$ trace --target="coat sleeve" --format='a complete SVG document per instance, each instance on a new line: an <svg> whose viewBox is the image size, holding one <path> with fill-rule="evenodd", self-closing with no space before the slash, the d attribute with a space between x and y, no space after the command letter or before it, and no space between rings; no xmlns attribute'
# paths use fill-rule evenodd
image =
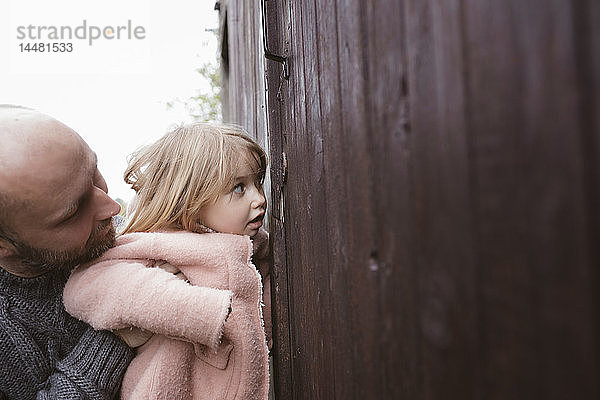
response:
<svg viewBox="0 0 600 400"><path fill-rule="evenodd" d="M229 312L232 294L230 291L194 286L159 268L148 268L141 262L126 260L106 260L99 263L81 267L73 272L65 287L63 299L67 311L74 316L88 323L96 329L107 329L112 330L132 327L136 327L177 339L202 344L214 349L218 347L224 324Z"/></svg>

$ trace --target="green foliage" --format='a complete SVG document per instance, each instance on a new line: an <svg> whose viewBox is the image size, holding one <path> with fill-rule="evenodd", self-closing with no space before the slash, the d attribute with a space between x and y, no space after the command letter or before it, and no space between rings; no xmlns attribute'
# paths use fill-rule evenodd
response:
<svg viewBox="0 0 600 400"><path fill-rule="evenodd" d="M197 91L196 95L184 100L177 99L167 102L167 108L172 108L178 103L183 105L189 115L196 121L215 121L219 122L222 120L220 92L221 88L220 68L217 62L213 63L206 63L196 70L208 84L208 89Z"/></svg>

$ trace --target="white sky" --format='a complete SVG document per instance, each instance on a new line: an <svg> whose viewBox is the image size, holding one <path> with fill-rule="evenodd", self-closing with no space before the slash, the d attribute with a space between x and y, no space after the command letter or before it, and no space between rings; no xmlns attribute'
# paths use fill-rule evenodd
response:
<svg viewBox="0 0 600 400"><path fill-rule="evenodd" d="M100 169L108 183L110 196L128 201L134 193L121 179L126 165L126 156L140 146L157 140L170 126L190 120L182 106L167 111L166 102L177 98L186 100L205 84L195 69L206 62L215 60L217 41L215 35L205 30L218 27L218 12L214 10L215 0L51 0L1 0L0 8L0 103L18 104L28 106L55 117L78 132L98 155ZM145 39L96 40L90 47L87 39L59 40L54 42L72 42L74 48L71 53L50 53L20 52L19 44L40 40L17 40L17 26L81 26L85 19L86 24L101 27L126 25L130 19L133 26L144 26Z"/></svg>

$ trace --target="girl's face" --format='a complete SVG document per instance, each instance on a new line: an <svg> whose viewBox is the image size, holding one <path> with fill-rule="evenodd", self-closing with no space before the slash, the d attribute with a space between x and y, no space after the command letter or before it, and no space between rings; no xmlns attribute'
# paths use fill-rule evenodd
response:
<svg viewBox="0 0 600 400"><path fill-rule="evenodd" d="M240 169L233 186L227 193L220 195L216 202L203 207L200 213L200 220L203 225L218 232L254 236L262 225L266 207L266 202L262 186L262 184L258 183L255 175L248 165Z"/></svg>

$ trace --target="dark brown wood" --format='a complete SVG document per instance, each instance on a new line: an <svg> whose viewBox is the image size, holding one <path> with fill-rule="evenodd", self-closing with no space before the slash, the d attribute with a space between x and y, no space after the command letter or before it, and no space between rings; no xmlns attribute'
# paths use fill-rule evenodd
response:
<svg viewBox="0 0 600 400"><path fill-rule="evenodd" d="M475 0L321 1L266 0L267 41L271 52L288 57L289 79L282 77L282 64L262 58L260 2L226 1L230 58L228 116L247 127L269 148L271 163L271 233L274 261L273 272L275 387L279 399L435 399L600 398L600 245L600 4L591 0L572 2L568 0L483 2Z"/></svg>
<svg viewBox="0 0 600 400"><path fill-rule="evenodd" d="M598 259L593 259L586 227L585 170L578 107L580 90L589 90L578 86L575 45L578 40L574 24L572 3L564 1L548 3L510 1L502 5L469 1L465 5L468 74L467 95L470 99L468 121L472 147L474 212L477 223L481 304L484 310L481 323L485 392L487 398L565 398L577 393L580 398L598 397L598 360L588 352L598 346L597 326L592 325L598 314L598 304L592 301L597 287L593 271L598 267Z"/></svg>
<svg viewBox="0 0 600 400"><path fill-rule="evenodd" d="M411 152L413 262L415 270L413 285L417 292L416 321L419 337L418 350L421 372L421 397L435 399L444 398L450 394L455 398L479 398L478 357L480 350L477 326L478 309L477 288L469 183L469 159L464 117L462 47L460 5L458 1L412 1L406 1L407 79L409 103L410 136L407 145Z"/></svg>
<svg viewBox="0 0 600 400"><path fill-rule="evenodd" d="M411 155L408 147L412 133L409 121L407 50L405 41L406 23L402 2L390 3L385 7L365 1L359 12L363 19L366 84L365 96L367 125L364 134L368 143L367 151L371 160L371 166L368 178L368 188L373 193L370 204L370 234L374 236L373 247L366 260L371 287L369 295L376 299L372 310L366 310L375 326L369 350L375 356L370 376L360 384L367 388L365 398L421 398L421 359L419 350L418 321L418 305L414 256L413 223L411 179Z"/></svg>
<svg viewBox="0 0 600 400"><path fill-rule="evenodd" d="M271 196L271 246L273 255L272 278L272 298L273 334L275 339L273 345L275 399L292 399L294 386L292 373L293 369L292 346L290 337L293 315L289 305L292 300L289 290L289 271L287 263L285 217L286 200L284 192L285 178L284 163L287 170L287 159L283 149L287 126L282 92L288 92L287 82L282 75L283 66L275 62L264 60L268 87L267 96L268 135L271 149L270 153L272 185ZM280 55L287 54L286 14L286 4L280 1L268 0L266 4L266 15L263 15L265 32L262 32L270 50Z"/></svg>

